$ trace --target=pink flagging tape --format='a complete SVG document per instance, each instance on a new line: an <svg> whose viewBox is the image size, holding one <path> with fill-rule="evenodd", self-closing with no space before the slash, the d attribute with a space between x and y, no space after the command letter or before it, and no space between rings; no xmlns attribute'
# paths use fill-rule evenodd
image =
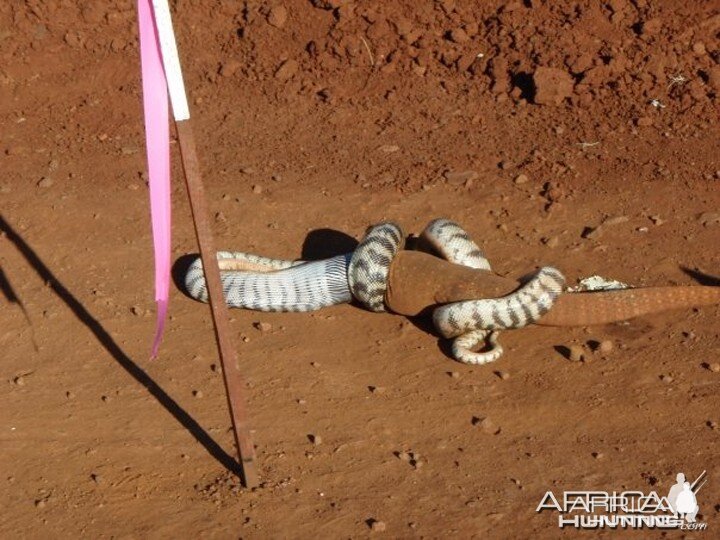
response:
<svg viewBox="0 0 720 540"><path fill-rule="evenodd" d="M138 0L138 10L142 79L143 97L150 196L150 202L155 264L155 297L157 304L157 317L155 334L152 346L151 358L156 358L163 334L168 312L171 260L171 205L168 88L162 60L159 41L150 0Z"/></svg>

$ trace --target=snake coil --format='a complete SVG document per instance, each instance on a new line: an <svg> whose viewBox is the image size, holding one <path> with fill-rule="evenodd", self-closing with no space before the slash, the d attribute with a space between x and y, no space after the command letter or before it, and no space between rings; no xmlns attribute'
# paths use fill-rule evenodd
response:
<svg viewBox="0 0 720 540"><path fill-rule="evenodd" d="M404 246L404 236L400 226L390 222L384 222L370 228L354 252L321 261L291 261L272 259L242 252L217 252L224 295L229 306L265 311L310 311L356 299L371 311L385 312L385 296L389 271L394 257ZM433 312L433 324L444 338L453 338L452 355L460 362L478 365L496 361L504 352L497 339L500 330L521 328L535 322L552 308L556 299L562 294L565 282L563 275L555 268L543 267L527 279L520 288L505 297L457 302L437 307ZM421 236L436 253L450 262L484 270L491 270L487 258L462 227L448 219L436 219L427 226ZM201 261L198 257L189 268L184 281L188 292L193 298L207 302L207 293ZM487 350L479 352L472 350L487 345Z"/></svg>

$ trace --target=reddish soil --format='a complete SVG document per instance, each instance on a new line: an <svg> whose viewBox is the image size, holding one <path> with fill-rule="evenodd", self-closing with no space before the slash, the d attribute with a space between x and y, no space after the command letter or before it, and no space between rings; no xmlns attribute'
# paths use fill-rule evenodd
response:
<svg viewBox="0 0 720 540"><path fill-rule="evenodd" d="M534 511L545 491L571 489L668 491L680 470L691 479L707 468L710 479L698 496L701 518L715 532L720 525L718 307L661 314L624 324L578 329L530 328L501 335L507 353L495 364L475 368L452 361L428 324L345 305L310 314L263 314L233 310L231 326L247 381L262 487L246 492L227 468L234 449L208 308L173 288L169 326L159 360L147 360L154 325L153 274L134 2L18 1L0 3L0 189L3 235L0 245L4 299L0 317L3 383L0 388L0 537L14 538L442 537L557 537L557 514ZM417 234L432 217L447 216L468 227L500 273L516 276L545 263L559 266L571 280L596 273L637 285L696 284L693 271L718 277L720 265L720 181L718 103L720 88L720 7L717 2L623 0L566 2L280 0L269 2L175 1L173 12L218 246L279 257L324 256L345 248L372 223L391 218ZM197 251L174 145L174 257ZM558 345L587 347L584 361L571 362L555 350ZM588 352L590 340L613 342L611 352Z"/></svg>

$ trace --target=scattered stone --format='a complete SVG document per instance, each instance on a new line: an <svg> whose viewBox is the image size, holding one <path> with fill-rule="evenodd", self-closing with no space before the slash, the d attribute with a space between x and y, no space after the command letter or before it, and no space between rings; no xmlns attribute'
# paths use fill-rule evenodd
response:
<svg viewBox="0 0 720 540"><path fill-rule="evenodd" d="M715 66L710 68L707 72L707 84L716 92L720 91L720 66Z"/></svg>
<svg viewBox="0 0 720 540"><path fill-rule="evenodd" d="M257 184L252 186L252 192L255 194L261 194L263 191L263 189L261 185Z"/></svg>
<svg viewBox="0 0 720 540"><path fill-rule="evenodd" d="M407 452L403 451L401 451L396 454L398 458L402 461L409 462L412 458L411 454Z"/></svg>
<svg viewBox="0 0 720 540"><path fill-rule="evenodd" d="M397 145L384 144L386 145L381 145L379 148L380 151L386 153L394 153L400 150L400 147Z"/></svg>
<svg viewBox="0 0 720 540"><path fill-rule="evenodd" d="M608 340L604 340L599 343L598 347L598 351L604 354L606 354L612 351L614 347L614 345L612 341Z"/></svg>
<svg viewBox="0 0 720 540"><path fill-rule="evenodd" d="M713 363L705 364L706 368L710 371L714 373L720 373L720 363L715 362Z"/></svg>
<svg viewBox="0 0 720 540"><path fill-rule="evenodd" d="M276 6L271 9L268 15L267 20L270 25L277 28L282 28L286 23L288 14L287 10L284 6L280 5L281 6Z"/></svg>
<svg viewBox="0 0 720 540"><path fill-rule="evenodd" d="M200 390L193 390L192 393L194 397L199 399L204 397L204 395L202 391Z"/></svg>
<svg viewBox="0 0 720 540"><path fill-rule="evenodd" d="M66 391L66 398L69 399L73 399L75 398L75 394L71 391Z"/></svg>
<svg viewBox="0 0 720 540"><path fill-rule="evenodd" d="M553 236L549 238L544 237L541 241L547 246L551 248L556 248L559 244L559 237L557 236Z"/></svg>
<svg viewBox="0 0 720 540"><path fill-rule="evenodd" d="M373 532L382 532L386 530L386 526L385 522L373 519L372 521L371 519L370 527Z"/></svg>
<svg viewBox="0 0 720 540"><path fill-rule="evenodd" d="M606 225L610 226L625 223L629 221L629 217L622 215L616 216L609 217L603 220L602 225Z"/></svg>
<svg viewBox="0 0 720 540"><path fill-rule="evenodd" d="M102 480L102 476L96 473L91 473L90 476L91 480L96 484L100 484Z"/></svg>
<svg viewBox="0 0 720 540"><path fill-rule="evenodd" d="M714 430L716 429L718 425L717 422L716 422L712 420L708 420L706 423L706 424L709 428Z"/></svg>
<svg viewBox="0 0 720 540"><path fill-rule="evenodd" d="M218 223L223 223L227 221L227 219L224 213L222 212L217 212L215 215L215 221Z"/></svg>
<svg viewBox="0 0 720 540"><path fill-rule="evenodd" d="M672 376L663 374L663 375L660 376L660 380L665 383L669 384L673 382L674 378Z"/></svg>
<svg viewBox="0 0 720 540"><path fill-rule="evenodd" d="M698 219L703 226L708 226L720 224L720 213L710 212L704 212L698 216Z"/></svg>
<svg viewBox="0 0 720 540"><path fill-rule="evenodd" d="M514 165L511 161L507 160L502 160L498 165L501 170L507 170L513 167L514 167Z"/></svg>
<svg viewBox="0 0 720 540"><path fill-rule="evenodd" d="M18 386L24 386L25 384L25 380L23 376L18 376L13 379L14 384L15 384Z"/></svg>
<svg viewBox="0 0 720 540"><path fill-rule="evenodd" d="M224 77L230 77L237 73L240 69L242 67L242 63L236 60L232 59L222 63L220 67L219 74Z"/></svg>
<svg viewBox="0 0 720 540"><path fill-rule="evenodd" d="M641 34L644 36L657 34L661 31L662 27L662 21L658 18L652 18L642 22L641 29Z"/></svg>
<svg viewBox="0 0 720 540"><path fill-rule="evenodd" d="M322 440L321 436L313 434L308 434L308 438L313 445L317 446L321 444L322 444Z"/></svg>
<svg viewBox="0 0 720 540"><path fill-rule="evenodd" d="M576 362L585 361L585 353L584 349L580 346L576 345L571 345L568 350L567 358L571 361Z"/></svg>
<svg viewBox="0 0 720 540"><path fill-rule="evenodd" d="M514 179L514 183L517 185L525 184L529 181L529 177L527 175L523 174L518 174Z"/></svg>
<svg viewBox="0 0 720 540"><path fill-rule="evenodd" d="M275 78L279 80L284 82L289 80L294 77L300 67L297 61L292 59L289 59L282 63L278 68L275 73Z"/></svg>
<svg viewBox="0 0 720 540"><path fill-rule="evenodd" d="M449 183L459 185L477 179L479 175L476 171L470 170L464 171L445 171L444 176Z"/></svg>
<svg viewBox="0 0 720 540"><path fill-rule="evenodd" d="M40 500L35 500L35 506L38 508L44 508L46 505L46 500L44 499L38 499Z"/></svg>
<svg viewBox="0 0 720 540"><path fill-rule="evenodd" d="M572 95L574 86L573 77L566 72L556 68L538 67L533 76L533 80L535 88L535 92L534 103L541 105L560 105L564 99Z"/></svg>
<svg viewBox="0 0 720 540"><path fill-rule="evenodd" d="M593 239L598 237L602 231L602 226L596 226L598 227L585 226L580 236L585 239Z"/></svg>
<svg viewBox="0 0 720 540"><path fill-rule="evenodd" d="M592 452L592 456L596 459L601 460L599 459L603 459L604 455L603 453L599 452Z"/></svg>
<svg viewBox="0 0 720 540"><path fill-rule="evenodd" d="M54 181L49 177L43 177L37 182L37 186L41 188L47 188L51 187L54 183Z"/></svg>
<svg viewBox="0 0 720 540"><path fill-rule="evenodd" d="M450 31L450 39L454 42L460 44L468 42L470 38L464 29L460 28L456 28Z"/></svg>
<svg viewBox="0 0 720 540"><path fill-rule="evenodd" d="M705 44L702 42L695 42L692 47L693 53L694 53L698 56L700 56L705 55L707 51L706 48Z"/></svg>
<svg viewBox="0 0 720 540"><path fill-rule="evenodd" d="M258 322L254 323L254 327L258 330L262 332L267 332L271 330L272 329L272 325L271 324L267 322L261 321L262 322Z"/></svg>
<svg viewBox="0 0 720 540"><path fill-rule="evenodd" d="M472 417L472 424L479 427L483 432L487 434L496 435L500 433L501 429L494 424L488 417Z"/></svg>
<svg viewBox="0 0 720 540"><path fill-rule="evenodd" d="M510 374L508 372L502 371L495 371L494 374L502 380L507 380L510 378Z"/></svg>
<svg viewBox="0 0 720 540"><path fill-rule="evenodd" d="M456 379L460 378L460 373L456 371L451 371L453 372L448 372L448 375L452 378Z"/></svg>
<svg viewBox="0 0 720 540"><path fill-rule="evenodd" d="M653 223L654 225L659 226L663 224L664 222L665 221L661 219L660 216L654 215L649 216L649 218Z"/></svg>
<svg viewBox="0 0 720 540"><path fill-rule="evenodd" d="M371 393L375 394L380 395L384 394L386 391L385 387L379 386L369 386L368 389L369 389Z"/></svg>

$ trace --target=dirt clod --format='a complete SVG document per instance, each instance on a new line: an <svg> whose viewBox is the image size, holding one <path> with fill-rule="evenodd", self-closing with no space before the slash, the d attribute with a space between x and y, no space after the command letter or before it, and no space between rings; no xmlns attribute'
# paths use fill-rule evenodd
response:
<svg viewBox="0 0 720 540"><path fill-rule="evenodd" d="M564 100L572 95L574 84L573 78L566 72L556 68L538 67L533 76L533 81L535 88L534 102L541 105L560 105Z"/></svg>
<svg viewBox="0 0 720 540"><path fill-rule="evenodd" d="M271 8L267 18L269 24L274 27L278 28L282 28L285 24L287 20L288 14L287 10L284 6L280 5Z"/></svg>

